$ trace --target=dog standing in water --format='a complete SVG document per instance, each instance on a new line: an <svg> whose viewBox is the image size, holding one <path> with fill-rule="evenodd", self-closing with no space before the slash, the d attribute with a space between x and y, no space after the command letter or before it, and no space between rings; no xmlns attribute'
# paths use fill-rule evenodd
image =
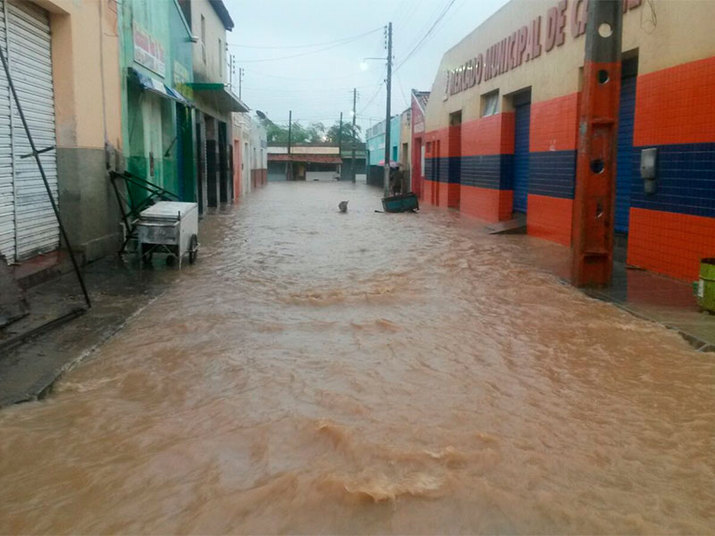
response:
<svg viewBox="0 0 715 536"><path fill-rule="evenodd" d="M347 213L348 201L341 201L338 206L339 209L341 213Z"/></svg>

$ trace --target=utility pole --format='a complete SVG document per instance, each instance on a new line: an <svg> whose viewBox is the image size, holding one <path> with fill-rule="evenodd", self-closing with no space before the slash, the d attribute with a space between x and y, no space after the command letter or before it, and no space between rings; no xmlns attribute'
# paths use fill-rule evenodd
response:
<svg viewBox="0 0 715 536"><path fill-rule="evenodd" d="M293 164L290 158L291 150L292 123L292 110L290 110L289 113L288 137L288 143L287 150L288 158L287 167L290 171L288 174L288 180L293 180Z"/></svg>
<svg viewBox="0 0 715 536"><path fill-rule="evenodd" d="M387 29L387 68L386 91L386 110L385 133L385 148L384 171L384 193L385 197L389 197L389 183L390 161L390 134L391 112L391 88L392 66L392 23L390 22Z"/></svg>
<svg viewBox="0 0 715 536"><path fill-rule="evenodd" d="M343 114L342 112L340 113L339 126L338 137L339 155L342 156L342 134L343 118Z"/></svg>
<svg viewBox="0 0 715 536"><path fill-rule="evenodd" d="M354 88L353 93L352 123L351 141L352 145L352 151L351 166L350 170L352 179L352 182L356 182L355 171L355 140L356 112L357 90L358 89Z"/></svg>
<svg viewBox="0 0 715 536"><path fill-rule="evenodd" d="M609 0L590 0L588 7L588 24L586 30L584 72L584 81L579 114L579 130L576 177L572 225L572 282L576 287L609 285L612 276L615 209L615 190L618 120L621 72L622 3Z"/></svg>
<svg viewBox="0 0 715 536"><path fill-rule="evenodd" d="M242 81L244 74L244 70L243 68L239 68L238 77L238 83L239 89L238 87L239 92L238 95L240 100L242 97Z"/></svg>
<svg viewBox="0 0 715 536"><path fill-rule="evenodd" d="M343 132L342 134L343 120L343 112L341 112L340 115L339 125L338 138L339 157L341 162L340 167L340 175L342 179L342 140Z"/></svg>

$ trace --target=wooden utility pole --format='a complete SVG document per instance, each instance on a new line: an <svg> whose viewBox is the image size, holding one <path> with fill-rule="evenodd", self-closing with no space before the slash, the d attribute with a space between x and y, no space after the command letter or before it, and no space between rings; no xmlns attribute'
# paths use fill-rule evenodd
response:
<svg viewBox="0 0 715 536"><path fill-rule="evenodd" d="M588 4L588 23L586 33L584 71L584 81L579 114L579 130L576 181L572 225L572 282L576 287L609 285L612 276L615 209L615 189L618 119L621 77L622 3L611 0L591 0Z"/></svg>
<svg viewBox="0 0 715 536"><path fill-rule="evenodd" d="M238 76L238 80L239 84L238 83L239 89L239 99L243 98L242 97L242 81L244 73L244 69L243 68L239 68Z"/></svg>
<svg viewBox="0 0 715 536"><path fill-rule="evenodd" d="M292 125L292 109L289 113L288 135L287 155L291 155L291 147Z"/></svg>
<svg viewBox="0 0 715 536"><path fill-rule="evenodd" d="M339 166L340 174L341 179L342 177L342 139L343 135L342 131L343 125L343 114L341 111L339 121L338 140L338 144L339 152L338 156L341 162Z"/></svg>
<svg viewBox="0 0 715 536"><path fill-rule="evenodd" d="M292 109L289 113L288 136L287 154L288 154L287 168L288 172L288 180L293 180L293 164L291 158L290 160L291 148L292 124Z"/></svg>
<svg viewBox="0 0 715 536"><path fill-rule="evenodd" d="M338 139L339 155L341 158L342 154L342 136L343 118L343 114L341 111L340 115L339 124Z"/></svg>
<svg viewBox="0 0 715 536"><path fill-rule="evenodd" d="M385 132L385 148L384 171L384 192L385 198L389 196L390 155L390 134L391 112L391 88L392 66L392 23L390 22L387 29L387 68L386 91L386 109Z"/></svg>
<svg viewBox="0 0 715 536"><path fill-rule="evenodd" d="M355 173L355 142L356 112L357 90L358 89L354 88L353 93L352 123L351 141L352 147L352 151L351 166L350 170L352 179L352 182L356 182Z"/></svg>

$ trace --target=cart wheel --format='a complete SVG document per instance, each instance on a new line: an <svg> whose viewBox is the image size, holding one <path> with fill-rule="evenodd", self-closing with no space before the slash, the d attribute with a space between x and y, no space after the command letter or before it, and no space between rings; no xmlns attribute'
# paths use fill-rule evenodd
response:
<svg viewBox="0 0 715 536"><path fill-rule="evenodd" d="M189 250L189 263L192 264L195 262L198 252L198 238L196 234L193 234L190 239Z"/></svg>

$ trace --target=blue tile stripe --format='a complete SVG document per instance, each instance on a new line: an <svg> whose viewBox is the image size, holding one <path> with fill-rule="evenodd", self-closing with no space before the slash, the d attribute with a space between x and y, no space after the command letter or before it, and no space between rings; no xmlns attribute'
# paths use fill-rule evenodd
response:
<svg viewBox="0 0 715 536"><path fill-rule="evenodd" d="M632 160L631 207L715 218L715 142L708 143L634 147ZM530 154L529 193L551 197L573 199L576 170L576 150L537 152ZM492 189L512 189L513 171L513 155L464 156L461 163L461 184ZM657 172L657 193L647 196L643 190L643 181L640 177L640 150L648 147L658 147ZM448 182L449 158L425 160L425 179Z"/></svg>
<svg viewBox="0 0 715 536"><path fill-rule="evenodd" d="M633 167L633 177L631 193L631 207L709 217L715 217L715 143L700 143L698 144L687 144L638 147L634 148ZM646 195L643 190L643 181L640 177L640 150L648 147L657 147L656 177L657 191L652 195Z"/></svg>
<svg viewBox="0 0 715 536"><path fill-rule="evenodd" d="M425 158L425 178L432 181L449 183L448 170L449 172L449 158L443 157L445 158Z"/></svg>
<svg viewBox="0 0 715 536"><path fill-rule="evenodd" d="M474 186L483 188L504 190L511 189L513 173L513 155L507 154L500 155L488 155L461 157L431 158L425 160L425 179L441 182L458 183L468 186ZM450 167L450 161L460 160L460 176L449 175L448 171L451 167L453 173L457 167L453 163Z"/></svg>
<svg viewBox="0 0 715 536"><path fill-rule="evenodd" d="M464 157L462 167L462 184L484 188L502 190L511 190L513 182L513 155L509 154L502 154L500 155L485 155Z"/></svg>
<svg viewBox="0 0 715 536"><path fill-rule="evenodd" d="M528 188L529 194L541 195L558 198L573 199L576 170L577 151L573 150L560 151L532 152L530 156L529 184Z"/></svg>

